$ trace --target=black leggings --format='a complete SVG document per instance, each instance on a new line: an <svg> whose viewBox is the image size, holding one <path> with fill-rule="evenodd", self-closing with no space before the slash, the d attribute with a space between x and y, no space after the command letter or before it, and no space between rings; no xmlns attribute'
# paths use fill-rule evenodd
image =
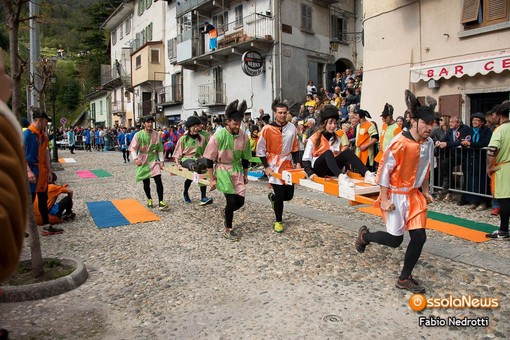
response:
<svg viewBox="0 0 510 340"><path fill-rule="evenodd" d="M125 162L129 160L129 151L126 149L122 149L122 152L123 158Z"/></svg>
<svg viewBox="0 0 510 340"><path fill-rule="evenodd" d="M157 190L158 198L159 201L163 201L163 186L161 178L161 175L157 175L153 177L151 178L153 178L156 185ZM143 180L144 191L148 199L151 199L150 178L148 178Z"/></svg>
<svg viewBox="0 0 510 340"><path fill-rule="evenodd" d="M239 209L243 206L245 202L245 198L242 196L235 194L224 194L226 199L226 206L224 211L225 213L225 228L229 228L228 229L232 228L232 227L234 212L235 211Z"/></svg>
<svg viewBox="0 0 510 340"><path fill-rule="evenodd" d="M498 201L500 205L500 230L506 232L510 231L509 230L510 208L510 198L501 198L503 199L498 198Z"/></svg>
<svg viewBox="0 0 510 340"><path fill-rule="evenodd" d="M56 214L57 217L61 217L65 211L66 215L68 215L72 213L72 208L73 204L72 199L68 196L66 196L58 202L58 206L59 208L57 213Z"/></svg>
<svg viewBox="0 0 510 340"><path fill-rule="evenodd" d="M320 177L331 176L337 176L341 174L341 170L344 166L351 167L352 171L361 174L363 177L368 169L354 153L350 149L346 149L335 157L331 150L326 151L320 156L317 159L314 163L313 170L316 175Z"/></svg>
<svg viewBox="0 0 510 340"><path fill-rule="evenodd" d="M41 214L43 225L49 224L49 219L47 203L48 199L48 195L47 191L44 192L36 192L38 193L33 192L31 193L32 199L32 204L33 202L34 204L36 195L37 195L38 201L38 206L40 214Z"/></svg>
<svg viewBox="0 0 510 340"><path fill-rule="evenodd" d="M409 230L410 240L405 255L403 268L399 278L403 280L410 276L421 254L423 246L426 241L426 229L415 229L413 230ZM373 243L372 242L396 248L403 242L403 235L399 236L395 236L388 233L388 232L379 231L374 233L367 232L363 238L367 242Z"/></svg>
<svg viewBox="0 0 510 340"><path fill-rule="evenodd" d="M294 185L280 185L272 184L274 192L274 210L277 223L278 222L282 222L282 217L284 206L284 201L289 201L293 199L294 193Z"/></svg>
<svg viewBox="0 0 510 340"><path fill-rule="evenodd" d="M183 194L187 196L189 196L189 189L192 183L192 180L186 179L184 183L184 189ZM207 187L204 185L200 185L201 197L202 199L206 198Z"/></svg>

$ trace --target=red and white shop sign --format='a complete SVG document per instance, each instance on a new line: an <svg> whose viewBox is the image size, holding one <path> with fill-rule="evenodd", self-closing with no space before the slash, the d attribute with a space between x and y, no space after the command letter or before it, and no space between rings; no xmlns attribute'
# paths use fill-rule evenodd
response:
<svg viewBox="0 0 510 340"><path fill-rule="evenodd" d="M422 64L420 66L412 67L410 70L410 79L412 83L416 83L422 80L427 81L432 79L437 80L441 78L448 79L452 77L456 77L459 78L465 75L473 76L479 73L486 76L489 72L500 73L506 70L510 70L510 53L506 52L497 55L489 56L483 56L478 58L432 65Z"/></svg>

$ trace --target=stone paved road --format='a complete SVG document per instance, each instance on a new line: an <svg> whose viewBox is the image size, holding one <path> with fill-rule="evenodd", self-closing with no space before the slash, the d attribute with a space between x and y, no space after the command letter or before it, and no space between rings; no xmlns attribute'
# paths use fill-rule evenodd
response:
<svg viewBox="0 0 510 340"><path fill-rule="evenodd" d="M86 264L91 276L82 286L68 293L38 301L0 304L0 326L10 330L13 339L142 339L185 339L208 338L221 339L260 338L293 339L359 338L363 339L428 338L460 339L496 338L510 335L509 282L510 242L498 241L475 244L430 230L426 250L413 274L428 288L428 297L467 296L499 298L501 307L496 309L428 309L421 313L413 312L408 305L410 294L394 288L406 247L395 250L373 245L363 255L357 254L353 246L355 231L364 223L375 229L383 227L379 218L363 214L339 199L299 189L284 215L287 231L280 236L272 232L272 216L267 199L267 185L250 182L246 206L234 216L244 235L240 243L231 243L223 239L218 207L224 204L224 198L216 192L211 193L216 203L205 207L198 206L198 189L193 186L191 192L193 203L187 206L181 200L183 179L164 174L165 195L172 208L167 212L155 211L162 221L99 230L95 227L85 205L89 201L132 198L145 202L142 186L133 182L133 164L123 164L120 153L85 153L79 150L74 157L79 163L64 165L64 171L58 172L59 182L69 183L75 190L76 220L66 225L65 234L42 238L43 256L78 258ZM489 317L489 326L476 328L454 327L425 328L418 325L419 315L429 317ZM487 214L474 214L443 203L435 203L431 209L495 223ZM83 180L76 177L75 170L103 169L112 173L114 177ZM71 157L65 150L60 156Z"/></svg>

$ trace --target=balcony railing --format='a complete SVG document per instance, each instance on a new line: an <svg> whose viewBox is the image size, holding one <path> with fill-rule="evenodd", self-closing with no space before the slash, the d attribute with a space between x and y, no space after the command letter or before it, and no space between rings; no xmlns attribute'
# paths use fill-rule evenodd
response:
<svg viewBox="0 0 510 340"><path fill-rule="evenodd" d="M165 104L169 104L182 103L183 99L182 85L178 84L179 85L171 85L163 87L158 90L158 104L164 105Z"/></svg>
<svg viewBox="0 0 510 340"><path fill-rule="evenodd" d="M232 55L230 47L236 47L239 54L247 50L256 49L266 53L273 44L274 21L273 17L258 13L254 13L242 18L242 20L235 20L224 25L218 27L217 50L209 50L209 36L201 34L195 38L192 33L198 31L197 27L183 33L177 37L177 64L183 65L186 68L192 68L198 66L210 67L215 66L215 60L208 55L211 54L218 55L218 60L228 58Z"/></svg>
<svg viewBox="0 0 510 340"><path fill-rule="evenodd" d="M125 103L122 101L113 101L111 105L111 113L114 115L120 116L124 116L126 113L125 107Z"/></svg>
<svg viewBox="0 0 510 340"><path fill-rule="evenodd" d="M149 100L138 103L138 113L140 116L144 116L152 114L156 110L153 110L153 102L152 100Z"/></svg>
<svg viewBox="0 0 510 340"><path fill-rule="evenodd" d="M131 86L131 75L125 71L122 67L116 68L118 67L112 67L108 65L101 65L101 85L107 90L111 90L118 87L122 86L127 87Z"/></svg>
<svg viewBox="0 0 510 340"><path fill-rule="evenodd" d="M188 0L184 1L180 1L179 5L176 8L176 17L179 17L188 12L194 9L198 9L202 13L211 13L221 8L228 8L233 0Z"/></svg>
<svg viewBox="0 0 510 340"><path fill-rule="evenodd" d="M225 96L226 89L226 85L224 83L220 85L212 84L198 85L199 95L199 103L203 106L226 105L226 94Z"/></svg>

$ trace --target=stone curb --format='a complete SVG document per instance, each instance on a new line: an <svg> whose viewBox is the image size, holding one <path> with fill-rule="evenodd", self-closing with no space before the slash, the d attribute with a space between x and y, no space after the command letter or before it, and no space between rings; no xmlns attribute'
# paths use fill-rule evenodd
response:
<svg viewBox="0 0 510 340"><path fill-rule="evenodd" d="M75 268L75 270L69 275L50 281L19 286L0 286L0 302L17 302L37 300L61 294L74 289L81 285L88 277L88 273L84 264L78 260L72 259L61 259L61 263ZM31 261L29 260L25 260L20 262ZM49 260L47 257L43 260Z"/></svg>

